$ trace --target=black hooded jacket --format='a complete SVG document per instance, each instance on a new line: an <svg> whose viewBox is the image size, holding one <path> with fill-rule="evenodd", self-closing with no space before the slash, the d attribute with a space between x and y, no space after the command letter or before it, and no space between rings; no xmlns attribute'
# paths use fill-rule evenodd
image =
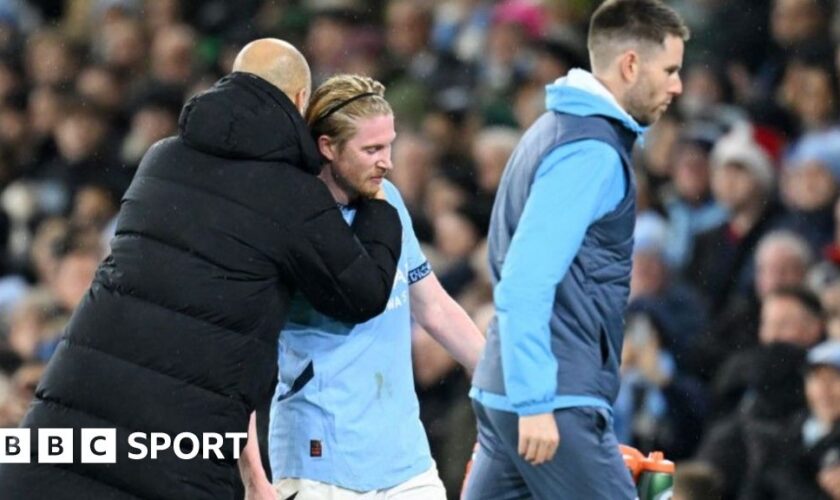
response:
<svg viewBox="0 0 840 500"><path fill-rule="evenodd" d="M361 201L352 229L345 223L325 185L316 176L322 163L299 112L282 92L254 75L235 72L186 104L181 115L179 136L160 141L147 152L123 200L111 254L98 269L93 285L75 313L37 391L36 398L22 425L32 429L32 464L0 466L0 499L231 499L233 494L234 440L225 439L221 458L182 460L168 449L155 460L130 460L129 433L163 432L174 439L180 432L205 433L246 432L250 413L269 393L276 368L278 334L284 324L290 295L300 290L319 311L349 322L362 322L384 311L391 290L400 251L401 227L396 211L383 200ZM37 428L76 428L74 464L37 464ZM86 464L80 463L80 428L116 428L116 464Z"/></svg>

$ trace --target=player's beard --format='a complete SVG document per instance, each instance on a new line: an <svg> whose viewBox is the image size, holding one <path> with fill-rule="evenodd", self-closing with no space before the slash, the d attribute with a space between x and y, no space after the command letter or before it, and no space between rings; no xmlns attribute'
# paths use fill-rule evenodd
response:
<svg viewBox="0 0 840 500"><path fill-rule="evenodd" d="M627 107L626 111L642 126L647 126L653 124L664 112L667 108L667 102L655 101L656 91L647 79L640 79L627 93L625 101Z"/></svg>
<svg viewBox="0 0 840 500"><path fill-rule="evenodd" d="M375 196L378 191L379 186L368 181L375 173L361 175L357 177L341 175L338 171L333 170L333 177L336 183L348 196L349 200L355 200L361 198L371 198Z"/></svg>

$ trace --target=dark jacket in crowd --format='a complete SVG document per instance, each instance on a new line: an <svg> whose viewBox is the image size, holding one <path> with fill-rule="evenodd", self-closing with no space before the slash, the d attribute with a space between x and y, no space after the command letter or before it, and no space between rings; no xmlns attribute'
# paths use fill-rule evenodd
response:
<svg viewBox="0 0 840 500"><path fill-rule="evenodd" d="M716 381L714 390L719 411L722 402L737 401L737 406L711 426L703 438L698 451L698 458L711 464L720 471L724 490L724 500L739 498L748 479L761 470L774 438L786 426L792 417L805 408L803 371L805 363L805 351L797 346L783 343L776 343L768 345L761 345L735 355L722 370Z"/></svg>
<svg viewBox="0 0 840 500"><path fill-rule="evenodd" d="M748 295L752 289L754 280L754 257L755 249L762 236L777 227L782 213L779 205L770 203L754 226L744 235L737 236L732 233L728 222L697 235L695 239L693 254L686 270L686 278L708 299L713 315L719 314L723 310L724 306L736 297Z"/></svg>
<svg viewBox="0 0 840 500"><path fill-rule="evenodd" d="M804 349L789 343L775 342L770 344L761 344L742 351L733 353L718 370L711 387L714 417L732 414L747 399L753 402L754 412L760 412L762 417L776 419L785 418L803 407L805 403L803 390L804 380L802 372L804 365Z"/></svg>
<svg viewBox="0 0 840 500"><path fill-rule="evenodd" d="M808 244L815 255L821 255L825 247L833 242L835 231L835 225L834 202L825 207L811 211L791 210L781 219L779 225L779 229L788 229L803 238Z"/></svg>
<svg viewBox="0 0 840 500"><path fill-rule="evenodd" d="M790 424L782 428L769 439L765 455L759 458L761 462L753 475L747 479L743 492L739 500L798 500L803 499L830 500L830 496L819 486L818 477L820 470L824 467L836 466L840 456L840 425L836 424L828 433L812 442L806 442L804 432L810 416L806 411L795 417Z"/></svg>
<svg viewBox="0 0 840 500"><path fill-rule="evenodd" d="M290 296L299 290L319 311L347 322L362 322L382 312L391 291L400 250L401 228L396 211L382 200L361 201L352 229L346 224L328 190L317 177L321 159L298 111L282 92L254 75L235 72L186 104L180 118L180 135L157 143L147 152L123 201L111 254L98 269L93 285L75 313L44 376L22 426L33 429L55 427L77 429L75 464L38 464L35 441L30 465L0 466L0 496L4 499L229 499L233 497L234 441L225 439L221 458L181 460L169 449L154 460L129 460L128 435L133 432L196 433L246 432L251 411L268 396L276 372L277 338L285 320ZM116 464L79 464L79 428L116 428Z"/></svg>
<svg viewBox="0 0 840 500"><path fill-rule="evenodd" d="M761 305L754 292L749 294L735 297L725 305L723 310L712 320L708 329L692 339L686 352L683 366L690 372L706 381L713 379L727 360L734 355L754 347L758 344L758 334L760 322Z"/></svg>

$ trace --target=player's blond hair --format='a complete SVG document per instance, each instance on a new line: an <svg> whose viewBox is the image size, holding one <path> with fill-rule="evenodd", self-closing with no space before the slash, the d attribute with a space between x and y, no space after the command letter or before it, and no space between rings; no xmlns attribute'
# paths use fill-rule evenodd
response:
<svg viewBox="0 0 840 500"><path fill-rule="evenodd" d="M384 97L385 86L372 78L359 75L341 74L329 78L315 90L305 115L306 122L308 123L315 138L325 135L340 149L357 132L356 123L359 119L394 114L391 107Z"/></svg>

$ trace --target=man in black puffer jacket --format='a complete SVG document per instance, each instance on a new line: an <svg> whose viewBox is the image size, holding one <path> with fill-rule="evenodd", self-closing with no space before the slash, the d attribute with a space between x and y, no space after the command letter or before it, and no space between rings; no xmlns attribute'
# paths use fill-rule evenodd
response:
<svg viewBox="0 0 840 500"><path fill-rule="evenodd" d="M246 441L223 440L222 458L180 460L170 448L153 460L131 460L128 434L162 432L174 439L180 432L201 433L246 432L251 412L268 393L275 373L278 333L284 323L290 295L299 290L322 312L348 322L362 322L383 312L391 290L400 249L401 227L396 211L384 200L362 200L352 229L346 225L327 189L316 176L322 163L301 116L309 97L310 79L307 63L295 48L278 40L258 40L242 50L232 73L186 104L180 117L180 135L157 143L147 152L123 201L111 254L98 269L93 285L73 317L39 387L22 427L33 429L31 464L0 465L0 499L13 500L231 499L233 495L234 447L241 449ZM38 464L37 428L74 428L74 464ZM80 463L81 428L116 428L116 464ZM186 440L181 451L191 450Z"/></svg>

